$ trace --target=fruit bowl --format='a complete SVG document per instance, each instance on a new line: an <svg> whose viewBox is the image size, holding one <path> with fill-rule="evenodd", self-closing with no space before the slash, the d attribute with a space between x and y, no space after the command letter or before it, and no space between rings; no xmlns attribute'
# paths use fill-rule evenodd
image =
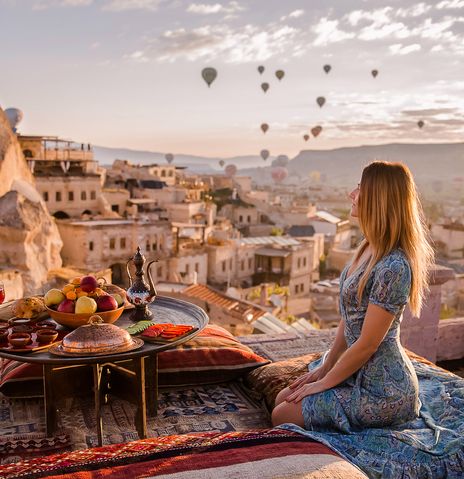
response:
<svg viewBox="0 0 464 479"><path fill-rule="evenodd" d="M96 314L102 318L105 323L114 323L121 315L124 310L124 305L114 310L106 311L99 311L92 313L84 313L80 314L72 313L67 313L59 312L53 309L46 307L48 313L50 317L60 324L68 327L74 329L80 326L87 324L90 317Z"/></svg>

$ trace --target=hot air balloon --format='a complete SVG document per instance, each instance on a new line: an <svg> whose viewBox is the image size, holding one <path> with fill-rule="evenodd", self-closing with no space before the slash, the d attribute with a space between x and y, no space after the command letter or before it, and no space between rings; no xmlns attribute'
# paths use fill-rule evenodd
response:
<svg viewBox="0 0 464 479"><path fill-rule="evenodd" d="M174 159L174 155L171 153L167 153L166 155L165 153L165 158L168 163L171 164Z"/></svg>
<svg viewBox="0 0 464 479"><path fill-rule="evenodd" d="M269 150L265 149L261 150L260 154L263 160L266 161L270 154Z"/></svg>
<svg viewBox="0 0 464 479"><path fill-rule="evenodd" d="M323 69L327 75L329 73L331 69L331 65L327 64L323 66Z"/></svg>
<svg viewBox="0 0 464 479"><path fill-rule="evenodd" d="M224 172L225 170L225 174L229 177L231 177L235 175L237 171L237 167L234 164L230 164L226 166Z"/></svg>
<svg viewBox="0 0 464 479"><path fill-rule="evenodd" d="M279 155L271 164L272 167L276 167L279 166L284 167L288 165L289 160L287 155Z"/></svg>
<svg viewBox="0 0 464 479"><path fill-rule="evenodd" d="M275 73L276 76L279 81L284 77L285 73L283 70L277 70Z"/></svg>
<svg viewBox="0 0 464 479"><path fill-rule="evenodd" d="M264 72L265 68L264 66L258 66L258 68L257 68L259 73L262 74Z"/></svg>
<svg viewBox="0 0 464 479"><path fill-rule="evenodd" d="M323 108L321 107L325 104L326 100L325 97L319 96L321 97L317 97L316 101L319 106L319 107Z"/></svg>
<svg viewBox="0 0 464 479"><path fill-rule="evenodd" d="M23 112L20 110L16 108L8 108L5 110L5 114L9 123L11 128L12 128L13 132L17 132L17 126L21 121L23 118Z"/></svg>
<svg viewBox="0 0 464 479"><path fill-rule="evenodd" d="M318 126L313 127L311 130L312 135L316 138L322 131L322 127L318 125Z"/></svg>
<svg viewBox="0 0 464 479"><path fill-rule="evenodd" d="M207 67L202 70L202 77L209 87L216 78L217 76L217 72L215 68Z"/></svg>
<svg viewBox="0 0 464 479"><path fill-rule="evenodd" d="M224 166L225 162L225 161L221 159L220 161L219 159L219 164L222 168Z"/></svg>
<svg viewBox="0 0 464 479"><path fill-rule="evenodd" d="M425 124L423 120L419 120L417 123L417 125L421 130Z"/></svg>
<svg viewBox="0 0 464 479"><path fill-rule="evenodd" d="M271 175L275 183L280 183L286 179L288 175L288 171L286 168L279 166L272 168L271 173Z"/></svg>
<svg viewBox="0 0 464 479"><path fill-rule="evenodd" d="M304 141L308 141L310 137L310 135L306 134L304 134L303 137Z"/></svg>
<svg viewBox="0 0 464 479"><path fill-rule="evenodd" d="M266 123L262 123L260 127L264 134L265 133L266 133L269 128L269 125Z"/></svg>
<svg viewBox="0 0 464 479"><path fill-rule="evenodd" d="M371 71L371 76L372 74L373 78L376 78L379 72L377 72L379 71L375 69Z"/></svg>
<svg viewBox="0 0 464 479"><path fill-rule="evenodd" d="M265 82L261 84L261 87L264 92L265 94L269 88L269 83Z"/></svg>

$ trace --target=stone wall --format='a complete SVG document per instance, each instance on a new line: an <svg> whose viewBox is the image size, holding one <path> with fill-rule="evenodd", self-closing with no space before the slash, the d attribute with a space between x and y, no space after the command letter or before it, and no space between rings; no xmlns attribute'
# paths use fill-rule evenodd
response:
<svg viewBox="0 0 464 479"><path fill-rule="evenodd" d="M424 306L421 313L420 318L413 317L408 307L405 310L401 327L401 342L404 346L417 354L421 355L431 361L436 363L439 344L439 337L438 330L441 301L441 285L447 281L454 278L454 273L451 269L436 265L430 276L430 289Z"/></svg>
<svg viewBox="0 0 464 479"><path fill-rule="evenodd" d="M452 360L464 358L464 317L456 318L442 320L440 321L438 327L438 338L437 361Z"/></svg>

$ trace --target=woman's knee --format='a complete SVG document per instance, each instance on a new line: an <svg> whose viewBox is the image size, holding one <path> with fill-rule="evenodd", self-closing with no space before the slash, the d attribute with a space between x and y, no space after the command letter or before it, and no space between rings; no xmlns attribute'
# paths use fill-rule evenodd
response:
<svg viewBox="0 0 464 479"><path fill-rule="evenodd" d="M284 401L275 407L272 413L272 424L274 427L285 423L292 423L302 427L304 427L304 420L302 412L302 403L289 403Z"/></svg>
<svg viewBox="0 0 464 479"><path fill-rule="evenodd" d="M291 393L291 389L288 387L286 387L277 394L275 401L275 407L277 406L286 400L287 396Z"/></svg>

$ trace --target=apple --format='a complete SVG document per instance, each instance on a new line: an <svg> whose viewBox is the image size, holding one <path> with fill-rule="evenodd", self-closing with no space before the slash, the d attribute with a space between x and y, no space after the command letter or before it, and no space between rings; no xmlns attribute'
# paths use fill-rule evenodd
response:
<svg viewBox="0 0 464 479"><path fill-rule="evenodd" d="M91 275L88 276L83 276L85 277L81 278L80 287L82 291L89 293L93 291L98 287L98 283L95 277Z"/></svg>
<svg viewBox="0 0 464 479"><path fill-rule="evenodd" d="M75 306L74 301L69 299L64 299L58 306L57 311L64 313L74 313Z"/></svg>
<svg viewBox="0 0 464 479"><path fill-rule="evenodd" d="M97 298L97 303L98 311L107 311L114 310L118 308L118 304L116 300L113 296L109 295L102 295Z"/></svg>
<svg viewBox="0 0 464 479"><path fill-rule="evenodd" d="M45 304L49 307L52 306L57 305L64 301L66 299L65 296L62 291L61 291L57 289L51 289L45 294L44 299Z"/></svg>
<svg viewBox="0 0 464 479"><path fill-rule="evenodd" d="M96 312L97 308L97 304L95 300L94 299L87 296L82 296L77 299L75 306L75 313L78 314L92 314Z"/></svg>
<svg viewBox="0 0 464 479"><path fill-rule="evenodd" d="M118 307L119 307L123 306L125 302L125 299L118 293L117 293L110 295L116 300Z"/></svg>

